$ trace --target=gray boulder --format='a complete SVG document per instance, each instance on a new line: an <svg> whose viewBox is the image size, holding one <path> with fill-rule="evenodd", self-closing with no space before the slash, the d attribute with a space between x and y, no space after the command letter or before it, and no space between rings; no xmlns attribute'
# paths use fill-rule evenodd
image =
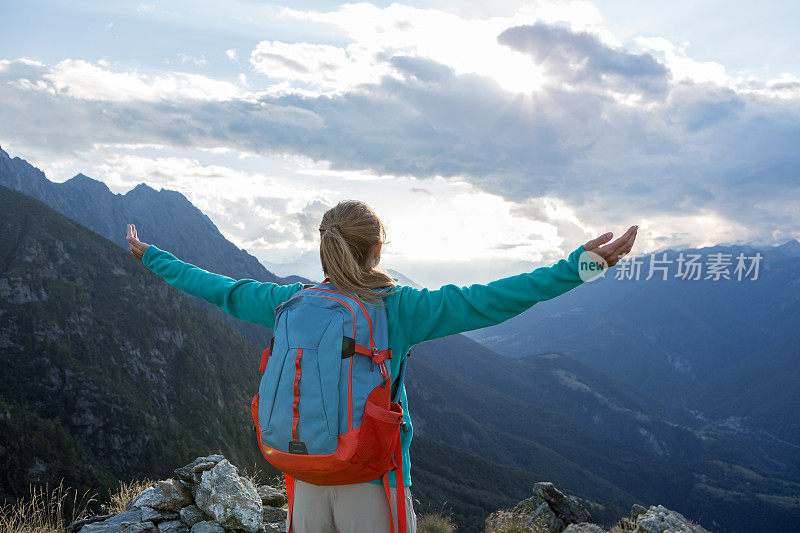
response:
<svg viewBox="0 0 800 533"><path fill-rule="evenodd" d="M173 520L171 521L161 522L158 526L158 533L190 533L190 527L178 520Z"/></svg>
<svg viewBox="0 0 800 533"><path fill-rule="evenodd" d="M550 482L540 482L535 484L533 488L534 494L543 500L546 501L555 514L566 524L576 524L586 522L590 523L594 522L589 512L575 498L566 495L560 491Z"/></svg>
<svg viewBox="0 0 800 533"><path fill-rule="evenodd" d="M525 521L525 525L532 528L536 527L540 529L544 528L545 531L555 533L561 532L565 526L564 522L556 515L546 502L542 502L538 507L528 514Z"/></svg>
<svg viewBox="0 0 800 533"><path fill-rule="evenodd" d="M114 516L114 514L107 514L105 515L96 516L78 520L73 522L67 526L67 533L76 533L81 530L83 526L94 523L103 521Z"/></svg>
<svg viewBox="0 0 800 533"><path fill-rule="evenodd" d="M516 508L511 511L498 511L492 514L486 521L486 531L491 533L510 531L528 531L540 533L559 533L564 529L565 525L552 511L544 501L538 506L534 508L529 507L525 509Z"/></svg>
<svg viewBox="0 0 800 533"><path fill-rule="evenodd" d="M165 521L178 519L180 515L176 512L157 509L147 506L142 506L142 521L151 521L157 524Z"/></svg>
<svg viewBox="0 0 800 533"><path fill-rule="evenodd" d="M560 533L573 523L577 528L569 530L573 533L593 533L601 529L596 527L590 528L594 520L584 506L580 504L576 498L564 494L548 482L535 483L533 490L533 496L521 502L510 511L502 511L495 513L487 519L487 530L500 531L521 529L547 533Z"/></svg>
<svg viewBox="0 0 800 533"><path fill-rule="evenodd" d="M257 490L262 502L264 506L281 507L288 503L288 499L282 492L275 488L268 485L257 487Z"/></svg>
<svg viewBox="0 0 800 533"><path fill-rule="evenodd" d="M137 533L141 531L142 513L141 509L133 509L110 517L102 521L83 525L79 531L81 533L118 533L122 532L129 533ZM150 522L146 522L150 527L151 532L155 526Z"/></svg>
<svg viewBox="0 0 800 533"><path fill-rule="evenodd" d="M157 487L149 487L136 496L129 504L129 508L136 508L149 507L155 509L170 511L177 511L181 508L192 503L192 496L190 491L181 481L170 478L164 481L158 481Z"/></svg>
<svg viewBox="0 0 800 533"><path fill-rule="evenodd" d="M158 533L157 526L151 522L146 521L135 524L133 524L120 530L120 533Z"/></svg>
<svg viewBox="0 0 800 533"><path fill-rule="evenodd" d="M272 523L284 521L287 519L287 510L280 508L268 506L264 506L262 513L263 523Z"/></svg>
<svg viewBox="0 0 800 533"><path fill-rule="evenodd" d="M192 504L185 507L180 510L180 515L181 521L190 527L194 525L199 522L204 521L206 517L202 510L197 507L198 506Z"/></svg>
<svg viewBox="0 0 800 533"><path fill-rule="evenodd" d="M225 529L217 523L213 521L204 521L194 524L191 529L191 533L225 533Z"/></svg>
<svg viewBox="0 0 800 533"><path fill-rule="evenodd" d="M256 533L262 526L262 506L261 499L256 489L250 481L238 475L238 469L224 458L210 470L203 471L200 483L197 487L195 497L195 504L215 521L224 527L232 529L242 529L251 533Z"/></svg>
<svg viewBox="0 0 800 533"><path fill-rule="evenodd" d="M635 519L635 529L632 530L637 533L710 533L706 529L690 521L679 513L668 509L661 505L656 506L652 506L645 512L638 515Z"/></svg>
<svg viewBox="0 0 800 533"><path fill-rule="evenodd" d="M606 533L603 529L598 526L594 524L584 523L579 524L571 524L566 527L561 533Z"/></svg>
<svg viewBox="0 0 800 533"><path fill-rule="evenodd" d="M643 507L643 506L638 504L634 504L632 507L630 515L632 519L636 519L638 516L643 514L647 512L647 508Z"/></svg>
<svg viewBox="0 0 800 533"><path fill-rule="evenodd" d="M189 464L174 470L175 475L185 482L192 484L198 484L201 480L202 471L210 470L217 464L225 458L221 455L215 454L209 456L196 458L193 462Z"/></svg>

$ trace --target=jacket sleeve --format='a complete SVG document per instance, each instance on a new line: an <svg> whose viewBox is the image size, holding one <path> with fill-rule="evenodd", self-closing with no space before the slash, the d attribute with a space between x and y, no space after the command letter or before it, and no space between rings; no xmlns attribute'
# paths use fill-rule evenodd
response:
<svg viewBox="0 0 800 533"><path fill-rule="evenodd" d="M548 267L541 267L529 272L503 278L484 284L474 284L469 286L445 285L436 290L420 289L405 287L398 297L398 319L408 342L412 344L453 334L498 324L523 312L538 302L549 300L570 290L583 283L578 273L578 260L584 249L582 244L567 257Z"/></svg>
<svg viewBox="0 0 800 533"><path fill-rule="evenodd" d="M143 254L142 261L148 268L165 279L168 283L181 290L217 306L235 318L274 329L275 308L303 288L301 282L290 285L281 285L269 282L261 282L250 279L235 280L229 277L209 272L194 265L181 261L168 252L162 250L150 244Z"/></svg>

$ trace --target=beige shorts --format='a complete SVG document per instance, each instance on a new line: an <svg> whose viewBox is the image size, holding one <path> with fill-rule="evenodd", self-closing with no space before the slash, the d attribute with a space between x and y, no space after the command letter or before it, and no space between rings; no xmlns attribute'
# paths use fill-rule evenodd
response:
<svg viewBox="0 0 800 533"><path fill-rule="evenodd" d="M390 532L389 513L389 506L383 487L372 483L364 483L330 486L316 486L296 479L292 517L292 533L386 533ZM407 533L416 533L416 521L410 487L405 487ZM390 488L392 518L396 532L398 531L397 518L396 488Z"/></svg>

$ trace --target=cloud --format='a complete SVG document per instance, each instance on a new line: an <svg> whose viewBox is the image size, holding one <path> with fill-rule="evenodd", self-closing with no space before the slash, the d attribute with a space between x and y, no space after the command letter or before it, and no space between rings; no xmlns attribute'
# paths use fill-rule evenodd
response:
<svg viewBox="0 0 800 533"><path fill-rule="evenodd" d="M543 66L544 75L558 82L585 87L611 88L621 92L638 91L648 95L662 95L667 89L670 74L666 67L649 54L636 54L612 47L602 42L599 37L588 32L576 32L564 25L554 25L538 22L534 24L508 28L498 35L497 40L502 44L530 55L536 63Z"/></svg>
<svg viewBox="0 0 800 533"><path fill-rule="evenodd" d="M345 48L329 45L305 43L286 43L278 41L261 41L251 53L250 62L255 71L271 78L301 82L324 92L341 92L359 84L374 81L387 72L387 65L378 63L369 51L357 46L349 46Z"/></svg>
<svg viewBox="0 0 800 533"><path fill-rule="evenodd" d="M695 231L695 240L736 230L744 240L794 237L800 216L793 207L799 199L800 82L792 75L776 80L732 80L721 67L684 58L685 51L663 39L633 40L643 49L632 51L591 25L598 21L589 14L583 27L525 19L466 20L454 15L393 4L383 9L365 4L349 4L332 13L283 11L296 19L334 25L351 41L346 44L260 42L251 53L250 86L181 72L142 73L78 60L65 60L53 65L26 59L0 62L0 137L59 155L88 153L99 144L149 144L272 156L297 155L328 165L330 175L368 181L413 177L428 180L437 177L466 182L515 206L521 216L533 221L569 212L558 226L570 239L582 239L590 228L649 224L651 239L685 239ZM286 222L298 236L313 234L312 219ZM514 78L514 73L530 74L540 67L543 83L523 89L533 78ZM716 221L724 230L693 223L694 216ZM500 72L495 66L506 61L515 68ZM547 207L545 197L562 207ZM284 226L273 230L288 235Z"/></svg>
<svg viewBox="0 0 800 533"><path fill-rule="evenodd" d="M25 91L46 93L51 96L51 101L56 104L62 101L67 108L72 100L120 102L137 101L149 102L191 100L228 100L242 93L235 84L195 74L176 72L170 72L154 75L144 75L135 71L115 72L101 65L102 60L96 64L83 60L64 59L51 67L39 62L25 59L19 59L14 61L7 61L3 79L13 87Z"/></svg>
<svg viewBox="0 0 800 533"><path fill-rule="evenodd" d="M206 59L204 55L202 55L199 57L195 57L185 53L181 52L176 54L181 63L190 63L198 66L202 66L206 64Z"/></svg>

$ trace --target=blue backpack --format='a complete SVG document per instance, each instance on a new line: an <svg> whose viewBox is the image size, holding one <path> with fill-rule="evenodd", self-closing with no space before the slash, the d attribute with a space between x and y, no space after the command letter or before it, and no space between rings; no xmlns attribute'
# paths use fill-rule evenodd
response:
<svg viewBox="0 0 800 533"><path fill-rule="evenodd" d="M276 308L274 334L269 347L263 351L260 368L263 373L258 391L250 405L259 446L266 460L285 474L289 501L288 531L290 532L294 478L318 485L336 485L364 482L382 477L388 498L388 474L396 470L399 528L402 533L406 531L400 432L406 430L399 396L405 371L405 357L402 361L398 378L393 382L387 362L393 356L388 344L388 323L384 304L370 304L337 289L327 277L321 284L308 285Z"/></svg>

